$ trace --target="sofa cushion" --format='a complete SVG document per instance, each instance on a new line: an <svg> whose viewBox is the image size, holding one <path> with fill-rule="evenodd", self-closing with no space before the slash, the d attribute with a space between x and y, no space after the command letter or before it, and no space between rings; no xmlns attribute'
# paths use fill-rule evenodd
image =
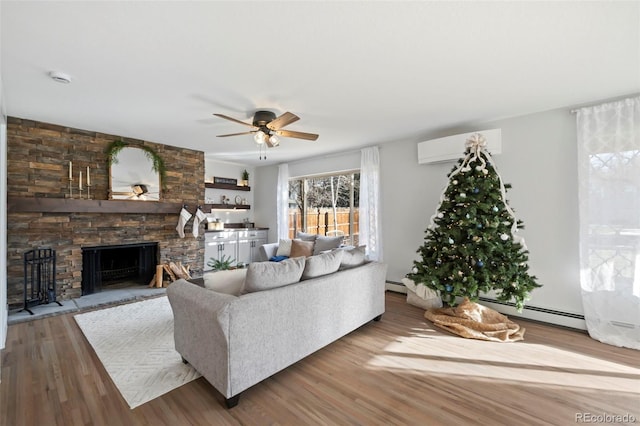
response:
<svg viewBox="0 0 640 426"><path fill-rule="evenodd" d="M237 269L233 270L225 270L213 272L207 272L203 274L204 287L218 292L238 296L242 289L245 279L247 273L247 269Z"/></svg>
<svg viewBox="0 0 640 426"><path fill-rule="evenodd" d="M291 239L280 239L279 241L278 248L276 254L276 256L290 256L292 241Z"/></svg>
<svg viewBox="0 0 640 426"><path fill-rule="evenodd" d="M362 245L351 249L340 250L344 252L341 262L340 268L341 270L359 266L367 262L366 253L366 246Z"/></svg>
<svg viewBox="0 0 640 426"><path fill-rule="evenodd" d="M344 252L343 250L334 250L321 254L312 256L307 258L302 276L302 280L310 279L321 276L333 273L339 269Z"/></svg>
<svg viewBox="0 0 640 426"><path fill-rule="evenodd" d="M345 237L340 236L334 237L318 236L315 241L314 250L314 255L317 255L325 251L332 250L339 247L342 243Z"/></svg>
<svg viewBox="0 0 640 426"><path fill-rule="evenodd" d="M289 258L281 262L253 262L248 266L243 288L242 294L271 289L288 285L299 282L304 270L305 262L305 257Z"/></svg>
<svg viewBox="0 0 640 426"><path fill-rule="evenodd" d="M304 241L295 239L297 240L292 240L292 244L290 254L289 256L292 258L297 257L307 257L313 255L314 241Z"/></svg>
<svg viewBox="0 0 640 426"><path fill-rule="evenodd" d="M315 241L317 237L317 235L315 234L300 232L299 231L296 235L296 238L305 241Z"/></svg>

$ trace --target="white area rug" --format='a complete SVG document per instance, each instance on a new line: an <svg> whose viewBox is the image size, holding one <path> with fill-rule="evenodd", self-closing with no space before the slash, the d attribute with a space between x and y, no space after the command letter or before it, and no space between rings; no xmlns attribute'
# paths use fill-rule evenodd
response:
<svg viewBox="0 0 640 426"><path fill-rule="evenodd" d="M174 350L173 327L173 314L168 300L165 296L133 303L81 314L74 316L76 321L120 392L132 409L195 379L201 376L191 366L182 363L180 355Z"/></svg>

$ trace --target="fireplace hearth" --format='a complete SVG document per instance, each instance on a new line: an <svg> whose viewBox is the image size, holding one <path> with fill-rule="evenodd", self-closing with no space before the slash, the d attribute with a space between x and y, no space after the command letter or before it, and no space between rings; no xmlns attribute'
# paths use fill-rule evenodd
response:
<svg viewBox="0 0 640 426"><path fill-rule="evenodd" d="M119 245L84 247L82 249L83 266L82 271L82 295L87 295L99 292L109 287L126 282L143 285L148 284L155 274L155 268L158 261L158 242L142 243Z"/></svg>

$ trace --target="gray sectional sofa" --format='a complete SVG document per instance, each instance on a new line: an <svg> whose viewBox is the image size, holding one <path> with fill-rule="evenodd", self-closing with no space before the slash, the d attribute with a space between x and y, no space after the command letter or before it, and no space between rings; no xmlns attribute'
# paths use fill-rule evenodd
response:
<svg viewBox="0 0 640 426"><path fill-rule="evenodd" d="M225 294L181 280L172 283L166 291L174 314L174 334L176 350L225 397L228 408L237 405L241 392L287 367L374 319L379 320L385 309L385 288L386 264L370 262L314 277L318 272L318 255L307 258L290 259L276 266L274 262L260 262L249 265L243 290L235 294ZM290 275L291 263L295 270L302 261L306 280L300 274L298 282L273 287L274 274L269 271L274 268L289 268L281 275ZM250 281L253 289L246 293ZM309 269L309 265L314 262L316 266Z"/></svg>

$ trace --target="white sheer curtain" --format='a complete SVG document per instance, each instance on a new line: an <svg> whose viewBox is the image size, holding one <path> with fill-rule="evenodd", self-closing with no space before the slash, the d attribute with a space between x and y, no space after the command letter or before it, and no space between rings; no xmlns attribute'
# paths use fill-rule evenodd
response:
<svg viewBox="0 0 640 426"><path fill-rule="evenodd" d="M278 239L287 239L289 234L288 211L289 189L289 175L288 164L280 164L278 170L277 197L276 201L277 203L277 235Z"/></svg>
<svg viewBox="0 0 640 426"><path fill-rule="evenodd" d="M578 168L579 186L581 287L585 317L589 334L595 339L611 345L640 349L640 96L577 110Z"/></svg>
<svg viewBox="0 0 640 426"><path fill-rule="evenodd" d="M360 188L359 203L359 245L366 245L366 251L370 260L382 261L383 257L382 244L382 230L380 216L381 211L380 204L380 185L379 156L378 147L369 147L361 150Z"/></svg>

